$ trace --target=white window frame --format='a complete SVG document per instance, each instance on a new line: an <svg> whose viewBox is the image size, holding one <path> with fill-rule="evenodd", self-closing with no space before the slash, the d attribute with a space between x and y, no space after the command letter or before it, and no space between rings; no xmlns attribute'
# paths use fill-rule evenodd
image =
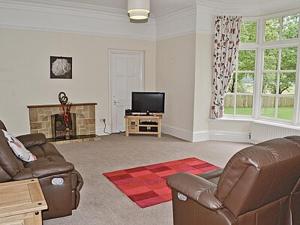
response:
<svg viewBox="0 0 300 225"><path fill-rule="evenodd" d="M267 42L264 41L265 31L265 24L266 20L273 18L286 16L291 15L300 14L300 9L292 10L281 13L273 14L265 16L259 17L247 17L243 18L243 21L256 21L257 25L257 34L256 43L241 43L239 50L256 50L256 69L254 78L254 82L253 105L252 116L240 115L230 115L228 114L223 117L226 119L238 119L251 118L254 120L270 121L270 122L286 124L300 126L300 61L300 22L299 25L299 33L298 38L277 41ZM289 47L298 47L297 56L296 79L295 87L294 102L294 117L292 121L282 120L277 118L273 118L265 117L261 116L262 90L263 77L264 67L264 50L270 48L286 48ZM233 95L237 95L234 92Z"/></svg>

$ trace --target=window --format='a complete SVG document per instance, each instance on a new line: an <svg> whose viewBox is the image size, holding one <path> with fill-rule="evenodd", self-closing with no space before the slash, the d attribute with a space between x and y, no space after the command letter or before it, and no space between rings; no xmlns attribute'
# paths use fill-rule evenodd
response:
<svg viewBox="0 0 300 225"><path fill-rule="evenodd" d="M277 16L266 18L262 18L250 21L244 21L241 28L241 42L236 69L231 79L225 99L225 114L237 116L252 116L256 119L260 118L264 119L286 121L295 124L299 124L300 117L294 116L300 112L300 99L296 96L300 96L300 87L298 91L296 82L300 79L298 64L298 49L300 45L299 29L300 25L300 18L299 14L292 14L290 15Z"/></svg>
<svg viewBox="0 0 300 225"><path fill-rule="evenodd" d="M254 80L255 72L255 68L256 50L240 50L238 57L238 63L236 67L236 70L230 82L228 92L225 98L225 114L244 115L252 115L253 102Z"/></svg>
<svg viewBox="0 0 300 225"><path fill-rule="evenodd" d="M238 62L235 71L229 84L228 90L225 99L225 106L224 110L225 114L238 115L252 116L253 106L254 82L256 70L256 49L246 49L240 48L238 55ZM257 21L247 21L242 23L241 30L241 43L257 43Z"/></svg>
<svg viewBox="0 0 300 225"><path fill-rule="evenodd" d="M262 98L261 115L265 117L277 118L290 121L293 119L294 103L295 88L296 76L297 54L297 48L293 47L294 48L280 48L264 49L264 68L262 90Z"/></svg>

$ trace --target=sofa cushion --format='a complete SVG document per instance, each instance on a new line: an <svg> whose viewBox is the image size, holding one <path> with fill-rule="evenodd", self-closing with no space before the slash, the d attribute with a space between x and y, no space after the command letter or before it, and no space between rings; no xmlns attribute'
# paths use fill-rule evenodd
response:
<svg viewBox="0 0 300 225"><path fill-rule="evenodd" d="M42 145L38 145L27 148L39 159L42 158L54 158L58 160L62 160L65 161L64 157L60 154L53 144L46 142L48 143L46 143Z"/></svg>
<svg viewBox="0 0 300 225"><path fill-rule="evenodd" d="M22 143L26 148L33 147L33 146L45 144L47 141L45 135L41 133L36 133L38 134L29 134L18 136L17 139L22 142Z"/></svg>
<svg viewBox="0 0 300 225"><path fill-rule="evenodd" d="M31 152L27 150L21 142L15 137L11 134L4 130L2 130L5 136L10 147L13 151L16 156L23 161L28 162L30 162L36 160L36 156L34 156Z"/></svg>
<svg viewBox="0 0 300 225"><path fill-rule="evenodd" d="M9 146L5 137L4 136L3 132L0 132L0 166L8 175L12 177L14 176L24 168L23 164L14 154Z"/></svg>
<svg viewBox="0 0 300 225"><path fill-rule="evenodd" d="M49 176L66 173L70 172L74 170L74 168L73 164L66 162L48 161L42 160L38 160L31 163L30 162L26 168L30 168L31 169L32 175L33 177L38 178Z"/></svg>

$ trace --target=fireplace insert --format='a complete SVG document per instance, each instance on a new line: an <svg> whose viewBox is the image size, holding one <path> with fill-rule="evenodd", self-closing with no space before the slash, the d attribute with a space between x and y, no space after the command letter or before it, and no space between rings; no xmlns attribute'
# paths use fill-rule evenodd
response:
<svg viewBox="0 0 300 225"><path fill-rule="evenodd" d="M66 134L67 128L68 126L69 130L69 134L70 138L72 138L76 137L76 114L74 113L70 113L70 119L67 125L68 125L67 127L66 125L64 119L64 115L60 114L57 114L51 115L51 122L52 134L52 138L57 139L64 139L66 138Z"/></svg>

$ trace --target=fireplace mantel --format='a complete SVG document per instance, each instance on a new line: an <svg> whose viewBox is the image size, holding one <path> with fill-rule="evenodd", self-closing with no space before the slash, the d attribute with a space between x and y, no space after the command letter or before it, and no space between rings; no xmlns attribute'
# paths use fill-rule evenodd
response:
<svg viewBox="0 0 300 225"><path fill-rule="evenodd" d="M27 108L44 108L55 107L59 107L62 105L58 104L48 104L44 105L28 105ZM97 105L97 103L72 103L72 106L82 106L93 105Z"/></svg>
<svg viewBox="0 0 300 225"><path fill-rule="evenodd" d="M45 134L47 138L53 138L52 130L51 117L53 115L62 113L62 108L60 104L47 104L43 105L28 105L27 107L29 111L30 129L31 133L41 133ZM98 103L74 103L71 107L71 111L69 112L76 114L76 134L80 136L85 135L95 135L96 130L95 117L95 108Z"/></svg>

